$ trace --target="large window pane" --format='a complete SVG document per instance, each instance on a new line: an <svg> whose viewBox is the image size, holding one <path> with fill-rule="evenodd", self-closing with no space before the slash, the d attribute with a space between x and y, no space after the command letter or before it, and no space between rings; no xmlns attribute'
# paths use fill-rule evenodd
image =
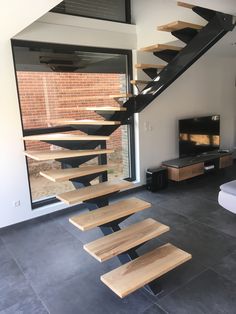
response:
<svg viewBox="0 0 236 314"><path fill-rule="evenodd" d="M37 43L33 50L17 42L14 46L14 53L19 95L22 116L23 130L27 135L35 134L35 130L40 133L48 132L53 125L52 120L61 118L92 119L100 120L104 119L97 112L80 109L85 107L118 106L117 102L109 96L115 94L126 93L128 84L128 61L126 53L97 52L78 50L57 52L56 48L50 49L40 48ZM45 162L38 162L28 158L29 178L33 203L51 197L57 194L74 189L73 185L70 181L59 183L51 182L39 174L43 171L61 168L61 164L55 161ZM117 129L111 136L108 147L114 149L115 153L108 156L108 163L110 167L108 174L109 179L131 177L130 164L130 126L125 125ZM61 149L61 147L43 142L26 141L26 149L31 151L56 150ZM90 164L98 164L98 159L94 158L86 162ZM82 131L74 130L69 133L83 133ZM99 182L97 178L93 183Z"/></svg>

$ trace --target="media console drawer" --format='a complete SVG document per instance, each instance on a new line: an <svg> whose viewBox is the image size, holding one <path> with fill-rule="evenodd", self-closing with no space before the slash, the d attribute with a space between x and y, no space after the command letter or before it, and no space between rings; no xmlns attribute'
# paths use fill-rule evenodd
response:
<svg viewBox="0 0 236 314"><path fill-rule="evenodd" d="M184 180L200 175L204 174L204 163L202 162L200 163L194 164L192 165L180 168L168 167L168 178L171 180L176 181L180 181Z"/></svg>
<svg viewBox="0 0 236 314"><path fill-rule="evenodd" d="M219 164L219 168L223 168L231 166L233 163L233 159L232 155L226 155L228 156L224 156L220 157Z"/></svg>

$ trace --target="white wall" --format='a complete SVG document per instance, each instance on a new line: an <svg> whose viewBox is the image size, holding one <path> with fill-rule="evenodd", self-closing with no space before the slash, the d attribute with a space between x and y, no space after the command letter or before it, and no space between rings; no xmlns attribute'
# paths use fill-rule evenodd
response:
<svg viewBox="0 0 236 314"><path fill-rule="evenodd" d="M13 36L18 39L58 43L127 49L132 49L136 48L136 28L135 26L83 18L68 16L64 16L60 14L49 13L23 30L23 28L52 7L59 1L50 1L51 5L43 11L41 5L34 5L35 12L32 9L32 17L30 3L27 3L27 15L31 16L30 19L22 15L22 22L15 26L14 16L11 15L12 29L7 22L1 29L10 29L5 38L0 40L1 66L1 74L0 81L1 91L0 95L1 99L0 114L1 147L0 162L1 183L0 194L1 203L0 212L0 227L2 227L26 220L58 210L66 206L63 204L55 204L37 209L32 211L31 206L25 159L23 152L22 132L16 88L10 40ZM20 199L20 206L15 208L14 203ZM20 12L19 7L15 14ZM22 32L16 35L17 30ZM40 2L45 4L46 0ZM22 0L21 2L21 11L22 9Z"/></svg>
<svg viewBox="0 0 236 314"><path fill-rule="evenodd" d="M236 98L235 77L235 68L232 69L233 59L225 58L211 57L206 55L198 61L179 78L150 105L140 114L140 123L139 134L140 140L141 179L144 183L145 170L149 167L159 166L162 161L178 157L178 130L177 123L178 119L215 114L221 114L221 147L233 149L235 138L235 114ZM146 131L145 126L149 124L151 131Z"/></svg>
<svg viewBox="0 0 236 314"><path fill-rule="evenodd" d="M182 1L190 4L193 4L197 6L208 8L217 11L222 12L233 15L236 15L236 9L235 0L223 0L225 1L219 0L193 0L186 0ZM176 2L176 0L172 0L172 1Z"/></svg>
<svg viewBox="0 0 236 314"><path fill-rule="evenodd" d="M54 13L48 13L14 37L17 39L57 43L90 46L126 49L136 49L137 41L136 30L136 26L93 19L66 15Z"/></svg>

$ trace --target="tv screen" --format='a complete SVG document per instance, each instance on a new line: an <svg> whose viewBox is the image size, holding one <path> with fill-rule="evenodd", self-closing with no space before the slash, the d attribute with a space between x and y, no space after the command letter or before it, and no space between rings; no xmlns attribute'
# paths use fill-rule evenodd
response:
<svg viewBox="0 0 236 314"><path fill-rule="evenodd" d="M213 116L200 117L188 119L179 120L179 152L180 158L190 156L194 156L209 152L210 151L218 150L220 146L220 115L211 115Z"/></svg>

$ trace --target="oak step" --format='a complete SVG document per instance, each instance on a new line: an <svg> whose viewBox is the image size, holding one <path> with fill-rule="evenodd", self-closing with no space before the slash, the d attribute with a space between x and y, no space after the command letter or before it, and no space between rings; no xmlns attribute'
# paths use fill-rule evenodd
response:
<svg viewBox="0 0 236 314"><path fill-rule="evenodd" d="M200 25L191 23L182 21L176 21L163 25L157 27L157 30L162 31L171 32L184 29L187 28L196 29L194 30L199 30L204 26Z"/></svg>
<svg viewBox="0 0 236 314"><path fill-rule="evenodd" d="M133 94L129 93L122 93L124 94L119 94L109 95L110 98L129 98L135 96Z"/></svg>
<svg viewBox="0 0 236 314"><path fill-rule="evenodd" d="M191 254L188 253L168 243L145 254L132 261L117 268L101 276L101 281L105 284L115 293L122 298L142 287L180 265L191 259Z"/></svg>
<svg viewBox="0 0 236 314"><path fill-rule="evenodd" d="M109 99L113 98L113 95L95 95L79 96L71 96L67 95L66 97L61 97L59 101L62 102L68 101L68 100L72 101L83 100L100 100ZM133 96L131 95L133 94L120 94L117 96L127 97L129 95Z"/></svg>
<svg viewBox="0 0 236 314"><path fill-rule="evenodd" d="M171 45L161 44L156 44L154 45L148 46L140 49L140 51L147 52L158 52L168 50L178 51L182 50L182 47L175 46Z"/></svg>
<svg viewBox="0 0 236 314"><path fill-rule="evenodd" d="M162 69L166 66L165 65L157 64L137 64L136 63L135 68L140 69L150 69L148 68Z"/></svg>
<svg viewBox="0 0 236 314"><path fill-rule="evenodd" d="M135 213L143 210L148 208L152 205L145 201L141 200L137 198L131 198L122 200L113 204L79 215L70 218L69 221L74 225L83 231L91 229L102 225L107 223Z"/></svg>
<svg viewBox="0 0 236 314"><path fill-rule="evenodd" d="M22 138L26 141L81 141L100 140L109 140L109 136L105 136L89 135L81 135L66 133L68 134L62 133L52 133L48 134L44 134L27 136L26 136Z"/></svg>
<svg viewBox="0 0 236 314"><path fill-rule="evenodd" d="M177 6L184 7L190 9L194 8L196 5L191 4L179 1L177 1Z"/></svg>
<svg viewBox="0 0 236 314"><path fill-rule="evenodd" d="M98 120L94 120L86 119L82 120L72 119L54 119L56 120L52 120L48 121L52 124L57 125L118 125L122 123L120 121L116 121Z"/></svg>
<svg viewBox="0 0 236 314"><path fill-rule="evenodd" d="M84 249L91 255L96 259L101 262L105 261L124 252L158 236L165 232L169 231L169 227L158 222L151 218L146 219L146 220L139 222L121 230L114 233L106 236L84 245Z"/></svg>
<svg viewBox="0 0 236 314"><path fill-rule="evenodd" d="M90 166L85 166L77 168L60 169L56 169L47 171L42 171L41 170L40 175L54 182L60 182L67 181L74 178L77 178L89 175L103 172L108 170L110 168L106 165L92 165Z"/></svg>
<svg viewBox="0 0 236 314"><path fill-rule="evenodd" d="M132 80L129 82L133 85L141 84L145 84L145 85L150 83L152 81L142 80Z"/></svg>
<svg viewBox="0 0 236 314"><path fill-rule="evenodd" d="M75 190L63 193L56 196L58 199L67 204L70 205L76 204L84 201L96 198L120 191L120 190L130 188L133 184L130 182L123 180L117 180L115 181L109 181L82 188L78 190Z"/></svg>
<svg viewBox="0 0 236 314"><path fill-rule="evenodd" d="M117 107L109 106L89 106L87 107L75 107L59 108L56 110L63 111L106 111L110 112L117 111L124 111L128 110L124 107L120 107L116 106Z"/></svg>
<svg viewBox="0 0 236 314"><path fill-rule="evenodd" d="M114 150L108 149L97 149L95 150L56 150L50 151L52 150L42 151L26 151L24 152L25 156L29 157L37 161L42 161L51 160L62 159L79 157L97 155L112 153L114 152Z"/></svg>

